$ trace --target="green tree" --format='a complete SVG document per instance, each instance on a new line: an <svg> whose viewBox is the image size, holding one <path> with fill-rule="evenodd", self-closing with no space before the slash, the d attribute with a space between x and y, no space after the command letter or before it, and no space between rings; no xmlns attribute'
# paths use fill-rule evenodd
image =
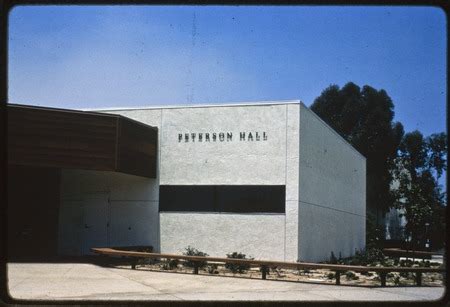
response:
<svg viewBox="0 0 450 307"><path fill-rule="evenodd" d="M444 240L445 230L445 223L444 214L446 205L445 194L437 181L443 173L447 169L446 164L447 140L445 133L433 134L425 139L418 130L405 134L399 147L399 155L395 162L395 168L393 168L393 174L397 182L394 191L397 200L395 204L397 208L402 208L407 221L406 228L407 234L411 236L413 244L417 247L417 244L423 245L426 233L431 238L434 247L441 247Z"/></svg>
<svg viewBox="0 0 450 307"><path fill-rule="evenodd" d="M391 99L384 90L378 90L366 85L361 88L355 84L350 82L342 88L336 85L332 85L324 90L311 106L312 110L349 142L362 154L366 157L367 177L366 181L367 205L368 213L375 215L377 219L394 205L395 200L394 196L390 191L390 186L393 178L390 171L393 162L397 156L397 150L404 133L403 127L401 123L393 121L394 115L394 106ZM377 224L381 223L380 219Z"/></svg>

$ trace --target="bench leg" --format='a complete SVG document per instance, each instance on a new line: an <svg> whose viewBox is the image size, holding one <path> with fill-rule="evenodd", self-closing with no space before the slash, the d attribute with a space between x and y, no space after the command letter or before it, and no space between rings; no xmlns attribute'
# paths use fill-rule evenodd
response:
<svg viewBox="0 0 450 307"><path fill-rule="evenodd" d="M386 285L386 277L387 273L383 272L380 273L381 286L385 287Z"/></svg>
<svg viewBox="0 0 450 307"><path fill-rule="evenodd" d="M421 286L422 284L422 272L417 272L416 275L416 282L417 286Z"/></svg>
<svg viewBox="0 0 450 307"><path fill-rule="evenodd" d="M137 259L133 258L132 260L131 258L131 267L132 269L136 269Z"/></svg>
<svg viewBox="0 0 450 307"><path fill-rule="evenodd" d="M101 254L99 259L100 259L101 266L102 265L107 265L111 264L109 262L109 257L106 255Z"/></svg>
<svg viewBox="0 0 450 307"><path fill-rule="evenodd" d="M340 276L341 272L340 271L336 271L335 274L336 281L336 285L340 285Z"/></svg>
<svg viewBox="0 0 450 307"><path fill-rule="evenodd" d="M198 266L196 265L195 264L193 272L194 274L198 274Z"/></svg>
<svg viewBox="0 0 450 307"><path fill-rule="evenodd" d="M261 269L262 275L262 279L265 280L266 278L267 268L266 266L262 266Z"/></svg>

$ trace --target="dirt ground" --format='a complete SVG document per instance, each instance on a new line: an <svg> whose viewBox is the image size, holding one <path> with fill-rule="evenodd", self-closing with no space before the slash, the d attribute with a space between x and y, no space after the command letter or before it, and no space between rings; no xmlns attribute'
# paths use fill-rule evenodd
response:
<svg viewBox="0 0 450 307"><path fill-rule="evenodd" d="M266 278L269 280L280 280L310 282L328 284L335 284L334 272L327 270L301 270L279 269L271 269ZM244 273L237 273L233 274L230 270L226 269L223 264L217 264L213 267L209 264L203 268L199 269L199 275L206 275L231 276L238 278L248 278L261 279L261 273L258 267L252 268ZM374 272L369 272L365 275L357 272L351 272L347 278L346 274L341 274L340 284L345 285L380 286L380 277ZM184 273L192 273L194 269L178 264L176 268L170 269L163 265L167 262L162 261L155 263L139 263L136 268L140 270L177 272ZM387 275L386 284L392 286L404 286L415 285L415 278L413 273L407 273L407 276L401 276L400 273L393 272ZM444 286L442 273L422 273L422 285L427 286ZM130 268L130 265L116 265L116 267Z"/></svg>

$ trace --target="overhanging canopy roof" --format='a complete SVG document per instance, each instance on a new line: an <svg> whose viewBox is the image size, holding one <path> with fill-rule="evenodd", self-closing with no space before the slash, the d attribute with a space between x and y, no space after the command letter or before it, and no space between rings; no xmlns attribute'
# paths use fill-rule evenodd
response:
<svg viewBox="0 0 450 307"><path fill-rule="evenodd" d="M152 178L156 178L157 128L149 126L119 115L102 113L21 105L9 104L7 113L8 119L8 164L40 166L50 167L108 171L114 171Z"/></svg>

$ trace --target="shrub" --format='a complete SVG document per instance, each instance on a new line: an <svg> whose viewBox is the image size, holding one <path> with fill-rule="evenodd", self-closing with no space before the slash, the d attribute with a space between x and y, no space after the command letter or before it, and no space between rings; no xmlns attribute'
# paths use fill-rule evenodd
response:
<svg viewBox="0 0 450 307"><path fill-rule="evenodd" d="M400 264L401 267L412 267L413 263L413 261L408 259L409 260L400 260L399 264Z"/></svg>
<svg viewBox="0 0 450 307"><path fill-rule="evenodd" d="M200 251L198 249L188 246L183 253L183 255L190 256L208 256L208 254ZM191 267L192 268L197 266L199 268L203 268L208 263L205 261L186 261L185 264L187 267Z"/></svg>
<svg viewBox="0 0 450 307"><path fill-rule="evenodd" d="M157 259L149 258L139 258L138 257L137 264L142 265L151 265L155 264L159 262Z"/></svg>
<svg viewBox="0 0 450 307"><path fill-rule="evenodd" d="M209 274L219 274L218 270L216 269L218 268L217 264L209 264L206 269Z"/></svg>
<svg viewBox="0 0 450 307"><path fill-rule="evenodd" d="M406 272L400 272L399 275L404 278L407 279L411 279L415 277L413 274L414 273Z"/></svg>
<svg viewBox="0 0 450 307"><path fill-rule="evenodd" d="M178 265L179 261L176 259L169 259L168 264L170 269L176 269Z"/></svg>
<svg viewBox="0 0 450 307"><path fill-rule="evenodd" d="M374 265L378 263L384 263L385 261L385 256L382 251L381 249L373 247L374 248L370 248L363 250L357 250L355 251L355 255L349 260L349 264L352 265Z"/></svg>
<svg viewBox="0 0 450 307"><path fill-rule="evenodd" d="M161 268L164 270L172 270L177 268L179 261L176 259L167 259L162 263Z"/></svg>
<svg viewBox="0 0 450 307"><path fill-rule="evenodd" d="M368 213L366 219L366 247L369 249L376 248L378 249L382 247L383 239L385 237L384 228L377 224L375 215Z"/></svg>
<svg viewBox="0 0 450 307"><path fill-rule="evenodd" d="M393 259L387 259L386 261L385 259L384 266L390 267L394 266L394 262L395 263Z"/></svg>
<svg viewBox="0 0 450 307"><path fill-rule="evenodd" d="M226 263L225 266L225 268L230 270L233 274L238 273L243 274L241 273L245 273L249 268L250 270L250 265L246 264ZM227 254L227 258L242 259L248 259L253 260L253 258L246 258L246 255L242 253L238 252L234 252L230 254Z"/></svg>
<svg viewBox="0 0 450 307"><path fill-rule="evenodd" d="M335 277L335 273L331 272L330 272L326 275L328 279L334 279Z"/></svg>
<svg viewBox="0 0 450 307"><path fill-rule="evenodd" d="M395 257L394 260L394 266L398 266L399 264L399 260L400 262L399 258Z"/></svg>
<svg viewBox="0 0 450 307"><path fill-rule="evenodd" d="M430 262L430 266L441 266L441 264L437 262Z"/></svg>
<svg viewBox="0 0 450 307"><path fill-rule="evenodd" d="M347 271L345 274L347 280L358 280L359 278L355 273L351 271Z"/></svg>

